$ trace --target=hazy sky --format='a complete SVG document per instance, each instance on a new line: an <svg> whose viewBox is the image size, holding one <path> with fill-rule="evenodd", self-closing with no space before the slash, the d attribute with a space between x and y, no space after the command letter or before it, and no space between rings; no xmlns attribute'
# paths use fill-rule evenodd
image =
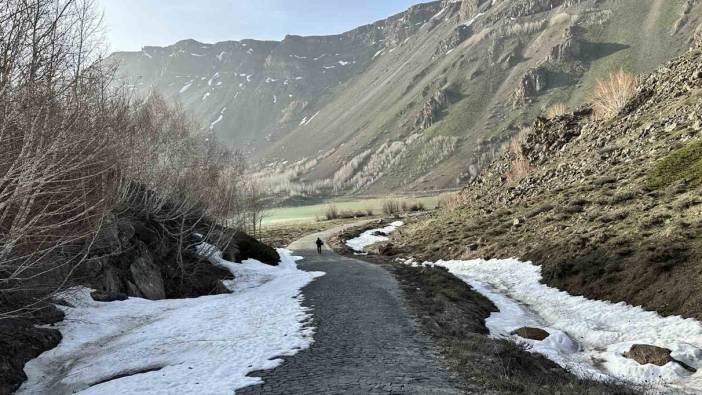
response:
<svg viewBox="0 0 702 395"><path fill-rule="evenodd" d="M417 0L97 0L105 15L106 32L112 51L138 50L147 45L166 46L188 37L203 42L211 42L249 38L279 40L287 34L308 35L318 35L340 33L397 13L421 1Z"/></svg>

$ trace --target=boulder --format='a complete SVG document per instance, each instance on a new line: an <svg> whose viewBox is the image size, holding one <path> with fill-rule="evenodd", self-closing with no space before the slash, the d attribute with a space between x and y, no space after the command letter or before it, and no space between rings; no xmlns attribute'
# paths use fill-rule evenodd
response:
<svg viewBox="0 0 702 395"><path fill-rule="evenodd" d="M388 236L388 234L382 231L376 231L372 234L375 236L386 237Z"/></svg>
<svg viewBox="0 0 702 395"><path fill-rule="evenodd" d="M94 301L100 302L104 302L123 301L128 299L127 295L123 293L113 293L102 291L94 291L90 293Z"/></svg>
<svg viewBox="0 0 702 395"><path fill-rule="evenodd" d="M549 332L539 328L527 327L523 327L512 332L512 334L527 339L539 341L543 341L550 336Z"/></svg>
<svg viewBox="0 0 702 395"><path fill-rule="evenodd" d="M146 299L155 300L164 299L166 295L162 276L159 267L155 265L149 252L146 248L142 247L139 255L130 266L129 268L134 285Z"/></svg>
<svg viewBox="0 0 702 395"><path fill-rule="evenodd" d="M627 358L635 361L642 365L651 364L659 366L663 366L674 361L671 355L672 351L669 349L648 345L640 344L636 344L631 347L629 351L624 353L623 356Z"/></svg>

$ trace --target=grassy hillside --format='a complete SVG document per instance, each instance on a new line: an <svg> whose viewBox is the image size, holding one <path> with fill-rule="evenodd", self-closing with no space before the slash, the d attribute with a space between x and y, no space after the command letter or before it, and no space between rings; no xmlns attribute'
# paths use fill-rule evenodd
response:
<svg viewBox="0 0 702 395"><path fill-rule="evenodd" d="M595 120L589 107L551 119L538 119L533 127L462 193L456 209L443 211L409 229L398 242L407 253L434 261L441 258L525 258L541 265L545 282L569 292L612 301L624 301L664 313L702 319L702 294L699 287L702 252L702 201L699 197L702 183L702 51L698 48L667 64L641 82L639 89L622 112L612 118ZM515 178L515 167L527 160L529 171Z"/></svg>

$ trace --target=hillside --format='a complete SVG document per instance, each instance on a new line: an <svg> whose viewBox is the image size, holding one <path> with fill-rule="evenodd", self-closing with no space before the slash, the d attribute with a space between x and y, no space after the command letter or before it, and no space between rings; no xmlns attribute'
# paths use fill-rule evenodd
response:
<svg viewBox="0 0 702 395"><path fill-rule="evenodd" d="M594 120L589 106L552 119L539 118L530 130L462 192L453 209L447 209L408 229L397 242L401 250L424 259L523 258L540 265L545 283L573 294L617 302L622 301L662 313L702 319L702 293L699 286L702 250L702 201L699 196L702 182L702 46L663 66L642 81L636 95L620 113L612 119ZM520 157L527 160L529 171L522 179L513 176Z"/></svg>
<svg viewBox="0 0 702 395"><path fill-rule="evenodd" d="M258 175L274 190L287 193L380 192L399 189L422 190L460 186L472 180L519 128L550 105L561 102L573 107L583 104L595 81L619 66L634 72L648 72L687 49L694 31L700 22L700 4L689 0L479 0L445 1L416 5L405 12L340 35L321 37L288 36L281 42L240 41L205 44L187 40L166 48L148 47L137 53L116 53L111 58L121 63L121 75L138 95L155 88L177 100L226 141L246 152L262 169Z"/></svg>

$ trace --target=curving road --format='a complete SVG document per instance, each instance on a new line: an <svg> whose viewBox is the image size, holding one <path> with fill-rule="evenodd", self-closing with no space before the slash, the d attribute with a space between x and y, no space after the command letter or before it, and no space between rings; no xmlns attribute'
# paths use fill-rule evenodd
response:
<svg viewBox="0 0 702 395"><path fill-rule="evenodd" d="M419 333L416 323L402 300L401 292L395 279L381 267L357 260L336 255L326 247L320 257L315 251L314 242L318 236L324 240L341 229L308 236L294 243L289 248L305 258L299 262L300 269L327 273L303 289L305 300L304 305L313 309L315 330L314 342L310 348L285 359L284 363L276 369L251 374L264 379L263 384L238 390L238 394L459 394L459 381L448 373L444 368L428 337Z"/></svg>

